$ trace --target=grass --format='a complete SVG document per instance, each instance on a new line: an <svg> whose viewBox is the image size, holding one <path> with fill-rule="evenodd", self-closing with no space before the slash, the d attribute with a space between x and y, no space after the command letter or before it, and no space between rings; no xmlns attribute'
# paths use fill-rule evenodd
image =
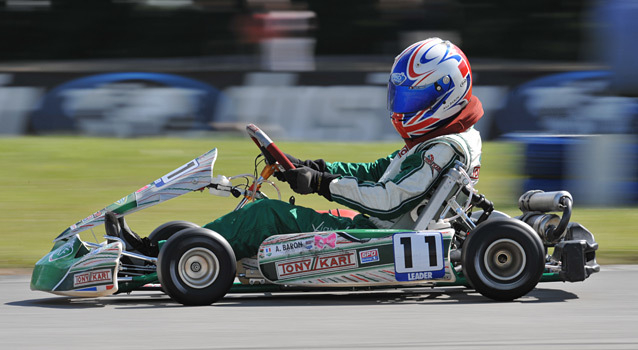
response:
<svg viewBox="0 0 638 350"><path fill-rule="evenodd" d="M149 138L137 139L84 138L80 137L25 137L0 139L0 223L0 268L30 267L52 247L52 239L70 225L215 147L219 149L219 157L215 165L215 174L232 175L253 172L254 159L258 152L250 139L215 136L207 139ZM638 243L635 224L638 214L634 208L579 208L577 203L572 220L580 222L593 232L601 246L598 256L601 263L638 263ZM521 178L517 171L519 164L519 150L515 145L506 143L486 143L484 147L482 173L478 189L496 203L496 208L511 215L518 215L516 204ZM192 193L127 217L130 226L141 235L146 235L161 223L172 220L187 220L200 224L204 224L234 208L238 201L233 198L220 198L204 193ZM401 147L401 143L318 143L278 142L280 148L302 158L323 158L327 160L358 161L372 161ZM297 204L323 209L339 207L316 195L304 196L297 195ZM286 184L282 184L282 197L286 200L293 194ZM82 236L87 240L95 240L89 231ZM97 229L94 233L100 241L103 230Z"/></svg>

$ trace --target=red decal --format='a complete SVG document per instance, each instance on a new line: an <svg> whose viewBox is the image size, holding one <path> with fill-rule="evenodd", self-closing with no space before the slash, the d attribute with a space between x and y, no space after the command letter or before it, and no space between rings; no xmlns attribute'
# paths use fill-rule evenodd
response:
<svg viewBox="0 0 638 350"><path fill-rule="evenodd" d="M479 177L480 170L480 166L477 166L473 168L470 178L473 179L478 179Z"/></svg>
<svg viewBox="0 0 638 350"><path fill-rule="evenodd" d="M369 282L369 281L358 276L354 275L351 274L350 276L358 279L365 282Z"/></svg>
<svg viewBox="0 0 638 350"><path fill-rule="evenodd" d="M112 281L112 270L100 270L98 271L92 271L74 275L74 287L77 287L85 285L102 283L100 282Z"/></svg>
<svg viewBox="0 0 638 350"><path fill-rule="evenodd" d="M279 265L280 271L280 277L291 276L289 275L294 275L312 270L312 259L306 259L304 260L298 261L281 264Z"/></svg>
<svg viewBox="0 0 638 350"><path fill-rule="evenodd" d="M341 270L345 268L358 266L357 261L353 252L350 252L345 254L320 256L293 261L290 261L277 264L277 272L279 277L302 276L312 274L318 272L324 272L334 270Z"/></svg>
<svg viewBox="0 0 638 350"><path fill-rule="evenodd" d="M431 166L433 169L438 171L439 172L441 171L441 167L437 164L435 163L434 158L432 154L428 154L430 155L426 155L425 159L424 159L427 164Z"/></svg>
<svg viewBox="0 0 638 350"><path fill-rule="evenodd" d="M150 187L148 186L150 185L147 185L137 190L135 193L138 193Z"/></svg>
<svg viewBox="0 0 638 350"><path fill-rule="evenodd" d="M409 149L407 145L405 146L401 149L397 155L400 158L406 154L408 153Z"/></svg>
<svg viewBox="0 0 638 350"><path fill-rule="evenodd" d="M458 67L461 72L461 76L464 78L466 77L469 71L469 69L465 60L461 60Z"/></svg>
<svg viewBox="0 0 638 350"><path fill-rule="evenodd" d="M414 63L420 49L428 43L429 42L424 42L424 43L414 50L411 57L410 57L408 65L408 73L409 79L414 79L419 76L414 70L414 68L412 68L416 65Z"/></svg>

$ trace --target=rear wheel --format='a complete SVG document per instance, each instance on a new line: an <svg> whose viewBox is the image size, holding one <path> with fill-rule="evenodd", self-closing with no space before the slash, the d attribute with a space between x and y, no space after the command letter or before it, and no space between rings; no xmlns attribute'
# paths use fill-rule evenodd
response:
<svg viewBox="0 0 638 350"><path fill-rule="evenodd" d="M472 286L483 295L494 300L507 301L518 298L526 294L536 286L541 277L544 270L545 256L545 250L540 238L529 226L519 220L508 218L498 218L481 223L471 232L463 247L462 262L464 275Z"/></svg>
<svg viewBox="0 0 638 350"><path fill-rule="evenodd" d="M200 227L200 226L191 222L185 221L171 221L157 227L148 237L149 241L156 243L162 240L168 240L171 236L180 231L189 228Z"/></svg>
<svg viewBox="0 0 638 350"><path fill-rule="evenodd" d="M164 291L173 299L185 305L209 305L222 298L230 289L235 278L236 270L235 256L228 242L221 236L213 231L198 227L185 229L175 234L163 245L158 258L158 277Z"/></svg>
<svg viewBox="0 0 638 350"><path fill-rule="evenodd" d="M163 240L168 240L171 236L180 231L189 228L200 227L200 226L188 221L171 221L161 225L151 232L148 237L143 239L144 241L149 240L145 243L148 250L141 252L142 254L157 257L159 253L159 242ZM144 266L144 261L140 263Z"/></svg>

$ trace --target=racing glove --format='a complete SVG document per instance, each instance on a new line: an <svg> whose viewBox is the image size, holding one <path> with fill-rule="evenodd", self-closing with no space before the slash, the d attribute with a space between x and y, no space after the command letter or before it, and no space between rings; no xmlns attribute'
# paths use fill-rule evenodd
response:
<svg viewBox="0 0 638 350"><path fill-rule="evenodd" d="M327 168L326 162L322 159L312 160L308 160L302 161L295 157L286 153L284 154L296 168L305 166L320 172L325 172ZM282 172L275 172L274 176L280 181L286 182L286 179Z"/></svg>
<svg viewBox="0 0 638 350"><path fill-rule="evenodd" d="M329 188L330 182L335 179L340 177L341 175L332 174L327 172L322 172L306 166L301 166L294 169L285 171L283 174L286 180L290 185L291 189L297 193L302 194L318 193L318 194L323 196L329 200L332 200Z"/></svg>
<svg viewBox="0 0 638 350"><path fill-rule="evenodd" d="M322 159L312 160L308 160L302 161L295 157L288 154L284 154L291 162L296 167L306 166L317 171L324 172L326 171L327 167L326 162Z"/></svg>

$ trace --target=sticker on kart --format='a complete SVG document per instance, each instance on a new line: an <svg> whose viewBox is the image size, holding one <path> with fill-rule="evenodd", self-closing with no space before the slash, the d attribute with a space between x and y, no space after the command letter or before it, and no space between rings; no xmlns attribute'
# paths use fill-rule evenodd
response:
<svg viewBox="0 0 638 350"><path fill-rule="evenodd" d="M443 278L445 275L444 250L443 238L441 232L402 232L393 235L393 240L395 275L396 280L402 282Z"/></svg>
<svg viewBox="0 0 638 350"><path fill-rule="evenodd" d="M277 276L280 280L310 276L354 269L358 267L358 263L355 250L339 253L327 254L323 255L311 256L305 258L279 262L276 263L276 268Z"/></svg>

